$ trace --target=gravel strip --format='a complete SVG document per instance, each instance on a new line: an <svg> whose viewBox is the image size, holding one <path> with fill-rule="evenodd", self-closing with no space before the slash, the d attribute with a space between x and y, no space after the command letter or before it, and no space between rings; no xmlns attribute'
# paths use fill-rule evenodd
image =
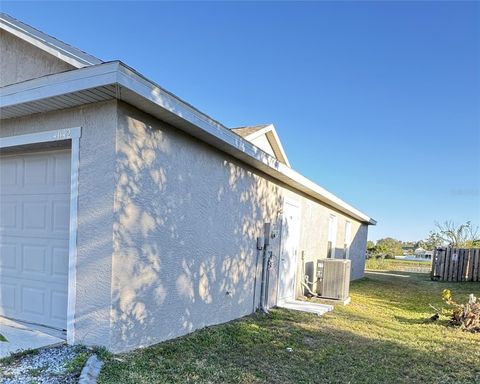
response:
<svg viewBox="0 0 480 384"><path fill-rule="evenodd" d="M77 383L82 367L78 365L78 361L86 360L91 353L83 347L62 345L57 347L39 350L14 359L10 359L0 362L0 384L28 384L32 383L43 384L70 384Z"/></svg>

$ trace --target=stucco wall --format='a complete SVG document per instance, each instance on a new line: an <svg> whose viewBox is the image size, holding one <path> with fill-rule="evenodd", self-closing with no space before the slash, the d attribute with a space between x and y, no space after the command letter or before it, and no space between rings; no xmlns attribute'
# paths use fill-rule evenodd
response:
<svg viewBox="0 0 480 384"><path fill-rule="evenodd" d="M326 256L328 215L334 212L338 218L337 246L343 246L343 232L345 216L320 204L213 148L123 103L107 102L98 104L1 122L0 135L6 136L78 126L83 126L80 147L78 258L77 273L76 338L79 343L104 345L116 353L179 336L201 327L227 321L251 313L259 302L261 256L256 249L256 238L263 235L263 224L270 221L280 227L280 215L284 197L297 198L301 208L301 233L299 251L304 251L306 262ZM362 277L367 227L352 220L352 244L350 254L354 278ZM274 259L269 290L271 305L276 302L278 260L280 255L280 238L271 241ZM297 280L304 274L299 270Z"/></svg>
<svg viewBox="0 0 480 384"><path fill-rule="evenodd" d="M66 71L75 68L57 58L3 30L0 30L0 86L3 86L31 79L50 74Z"/></svg>
<svg viewBox="0 0 480 384"><path fill-rule="evenodd" d="M352 222L352 231L356 226L357 229L352 237L352 244L350 250L350 254L349 258L352 262L352 266L351 277L352 280L358 279L364 277L367 244L368 230L368 226L365 224L360 224L358 223L354 226Z"/></svg>
<svg viewBox="0 0 480 384"><path fill-rule="evenodd" d="M328 217L333 212L338 218L337 245L343 253L345 216L287 188L282 184L170 126L155 119L124 103L119 103L116 175L113 276L112 299L112 349L117 352L179 336L201 327L226 321L251 313L258 302L260 279L254 292L255 272L257 263L256 238L262 235L263 224L270 221L280 227L280 213L285 195L301 202L301 233L299 250L304 252L307 263L326 256ZM352 223L352 242L350 257L353 261L353 278L362 277L366 239L365 226L349 218ZM269 291L271 304L276 304L277 272L280 253L280 238L272 242L274 258ZM302 274L299 267L297 282Z"/></svg>
<svg viewBox="0 0 480 384"><path fill-rule="evenodd" d="M118 351L149 344L181 335L207 325L224 322L251 313L254 307L254 289L257 251L256 238L262 234L264 222L277 220L280 203L279 187L255 175L218 151L151 117L125 104L119 104L119 122L117 134L117 149L115 208L112 322L112 349Z"/></svg>
<svg viewBox="0 0 480 384"><path fill-rule="evenodd" d="M357 221L345 215L334 209L330 208L294 191L287 189L285 195L300 202L301 227L298 262L297 269L297 282L304 277L305 273L309 275L309 281L316 281L317 265L317 260L327 257L328 247L328 239L329 217L332 214L337 217L337 231L335 253L335 258L344 258L345 228L346 221L351 222L351 231L349 257L351 261L351 280L355 280L364 276L365 255L368 230L368 226ZM302 290L299 284L296 285L296 291L298 295L302 294ZM315 284L312 290L316 290Z"/></svg>
<svg viewBox="0 0 480 384"><path fill-rule="evenodd" d="M0 121L0 135L1 137L81 126L79 185L77 254L77 287L75 320L76 324L75 340L79 343L109 346L110 321L111 280L113 205L114 179L114 166L116 118L116 102L108 102L50 113L39 114L24 118L4 120Z"/></svg>

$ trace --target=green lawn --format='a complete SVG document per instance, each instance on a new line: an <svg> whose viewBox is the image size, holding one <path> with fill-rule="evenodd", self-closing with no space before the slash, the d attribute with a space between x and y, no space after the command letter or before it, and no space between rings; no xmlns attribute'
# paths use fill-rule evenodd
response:
<svg viewBox="0 0 480 384"><path fill-rule="evenodd" d="M450 288L459 300L472 292L480 296L480 283L442 283L430 281L427 274L396 272L391 274L370 274L365 278L352 284L351 291L352 303L345 307L337 306L334 312L322 317L283 310L275 310L268 316L258 314L227 324L205 329L182 338L131 353L117 356L107 362L98 383L343 383L480 383L480 334L467 333L447 326L445 320L433 323L428 320L432 313L428 303L441 307L441 293L444 288Z"/></svg>
<svg viewBox="0 0 480 384"><path fill-rule="evenodd" d="M365 269L370 270L396 271L413 272L418 272L429 273L431 270L431 262L419 261L412 260L392 259L381 259L371 258L366 261Z"/></svg>

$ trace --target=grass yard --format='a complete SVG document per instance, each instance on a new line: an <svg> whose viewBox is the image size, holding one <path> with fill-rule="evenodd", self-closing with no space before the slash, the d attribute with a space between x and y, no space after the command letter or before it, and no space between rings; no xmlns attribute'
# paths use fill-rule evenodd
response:
<svg viewBox="0 0 480 384"><path fill-rule="evenodd" d="M431 270L431 262L419 261L412 260L392 259L379 259L371 258L367 259L365 267L368 270L396 271L413 272L418 272L429 273Z"/></svg>
<svg viewBox="0 0 480 384"><path fill-rule="evenodd" d="M201 330L185 337L131 353L108 359L100 377L99 384L128 383L378 383L480 383L480 334L468 333L446 326L446 320L433 323L427 320L433 314L428 305L442 306L441 293L444 288L451 288L458 300L472 292L480 296L480 283L443 283L430 281L427 274L397 272L393 273L369 273L366 278L353 283L351 289L352 303L345 307L337 306L334 312L322 317L283 310L273 310L270 316L254 315L230 323Z"/></svg>

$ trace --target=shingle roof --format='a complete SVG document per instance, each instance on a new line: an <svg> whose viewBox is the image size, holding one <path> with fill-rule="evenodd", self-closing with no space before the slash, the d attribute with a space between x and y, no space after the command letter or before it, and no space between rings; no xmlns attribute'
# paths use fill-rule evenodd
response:
<svg viewBox="0 0 480 384"><path fill-rule="evenodd" d="M270 125L268 124L260 124L262 125L248 126L241 127L235 128L231 128L231 131L239 135L244 138Z"/></svg>

